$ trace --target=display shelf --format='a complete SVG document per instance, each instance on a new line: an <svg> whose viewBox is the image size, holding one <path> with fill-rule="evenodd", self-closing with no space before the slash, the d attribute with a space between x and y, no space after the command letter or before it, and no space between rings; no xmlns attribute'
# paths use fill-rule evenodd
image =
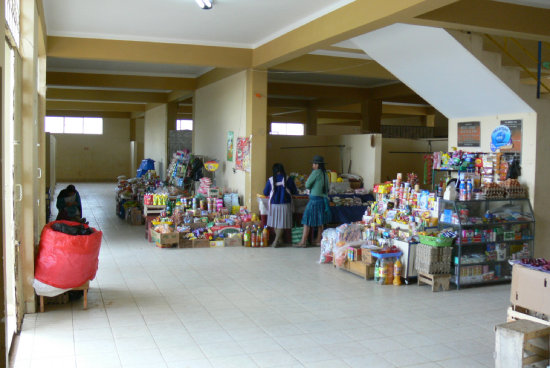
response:
<svg viewBox="0 0 550 368"><path fill-rule="evenodd" d="M527 198L514 199L510 198L506 199L492 199L461 201L440 200L439 207L439 229L450 227L457 231L457 239L453 247L453 260L459 260L453 265L451 282L459 289L463 286L475 286L509 282L511 278L511 269L507 266L507 262L512 256L512 252L520 252L515 256L530 257L534 254L535 224L534 216L530 202ZM499 260L470 263L462 263L463 256L478 253L483 245L487 248L484 252L497 252ZM482 223L470 223L469 218L483 218L487 216L497 218L504 218L517 217L519 221L494 221ZM464 241L465 238L471 239L475 233L485 237L494 236L508 239L473 242ZM492 274L496 275L494 279L484 279L482 278ZM510 235L522 236L521 239L509 239ZM452 218L453 222L441 221Z"/></svg>
<svg viewBox="0 0 550 368"><path fill-rule="evenodd" d="M456 228L461 227L480 227L478 228L487 227L494 227L500 225L504 226L507 225L514 225L529 224L534 222L534 220L530 220L530 221L525 220L525 221L502 222L482 223L479 224L469 223L456 224L447 222L440 222L440 225L448 226ZM485 242L488 243L490 242Z"/></svg>
<svg viewBox="0 0 550 368"><path fill-rule="evenodd" d="M478 242L472 242L456 243L463 246L469 246L484 245L494 243L508 243L525 242L534 240L533 236L528 238L523 239L507 240L486 241Z"/></svg>
<svg viewBox="0 0 550 368"><path fill-rule="evenodd" d="M506 263L509 261L507 260L503 260L501 261L488 261L473 263L461 263L461 266L464 267L469 266L488 265L493 265L497 264ZM453 263L453 267L457 266L457 264L455 263Z"/></svg>

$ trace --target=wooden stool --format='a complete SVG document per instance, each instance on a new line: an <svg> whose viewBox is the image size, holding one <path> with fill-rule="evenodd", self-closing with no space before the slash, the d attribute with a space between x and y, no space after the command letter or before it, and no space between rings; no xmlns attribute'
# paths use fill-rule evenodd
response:
<svg viewBox="0 0 550 368"><path fill-rule="evenodd" d="M496 353L495 360L495 368L522 367L541 361L549 359L549 342L550 326L545 325L527 320L519 320L502 324L495 326L496 337L495 340L495 349Z"/></svg>
<svg viewBox="0 0 550 368"><path fill-rule="evenodd" d="M87 281L87 282L78 287L76 287L69 290L82 290L84 291L83 298L83 309L87 310L87 295L89 287L89 281ZM40 312L43 313L44 311L44 296L40 295Z"/></svg>
<svg viewBox="0 0 550 368"><path fill-rule="evenodd" d="M426 273L418 272L418 285L427 284L432 286L432 292L443 291L448 291L450 287L449 282L450 284L450 274L430 274Z"/></svg>

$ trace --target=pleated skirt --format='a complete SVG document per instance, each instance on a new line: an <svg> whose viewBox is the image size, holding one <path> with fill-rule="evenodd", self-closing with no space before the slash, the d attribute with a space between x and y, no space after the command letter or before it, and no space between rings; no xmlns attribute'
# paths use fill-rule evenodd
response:
<svg viewBox="0 0 550 368"><path fill-rule="evenodd" d="M330 222L331 218L330 211L326 206L325 202L325 198L320 196L310 196L310 197L303 215L302 220L302 224L312 227L317 227L322 226Z"/></svg>
<svg viewBox="0 0 550 368"><path fill-rule="evenodd" d="M270 204L269 213L268 215L267 226L272 227L278 229L285 229L292 228L292 216L291 203L287 203L285 204Z"/></svg>

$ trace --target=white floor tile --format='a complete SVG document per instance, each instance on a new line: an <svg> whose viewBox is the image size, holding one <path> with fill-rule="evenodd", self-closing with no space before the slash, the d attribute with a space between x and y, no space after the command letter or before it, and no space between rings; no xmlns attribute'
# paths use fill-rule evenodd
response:
<svg viewBox="0 0 550 368"><path fill-rule="evenodd" d="M143 238L144 227L129 225L114 215L113 184L81 184L76 184L82 196L84 211L93 226L104 232L98 272L91 284L89 309L83 311L81 301L63 305L48 305L45 313L25 315L16 358L16 367L49 366L56 358L60 363L56 367L233 367L388 367L396 366L439 367L492 367L494 344L494 325L505 321L510 289L508 285L436 293L411 285L398 288L380 286L330 266L318 264L319 248L250 249L239 247L212 249L158 249Z"/></svg>

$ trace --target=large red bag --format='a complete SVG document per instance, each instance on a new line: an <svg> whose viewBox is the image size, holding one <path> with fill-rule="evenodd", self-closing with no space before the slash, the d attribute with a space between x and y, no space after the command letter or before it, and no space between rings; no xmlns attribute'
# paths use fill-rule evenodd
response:
<svg viewBox="0 0 550 368"><path fill-rule="evenodd" d="M66 289L80 286L89 280L94 279L98 268L98 258L102 236L102 232L92 228L95 231L89 235L69 235L52 229L52 225L56 223L62 223L73 226L80 225L80 223L71 221L60 220L46 224L42 231L41 236L38 255L35 265L35 279L48 285L58 288Z"/></svg>

